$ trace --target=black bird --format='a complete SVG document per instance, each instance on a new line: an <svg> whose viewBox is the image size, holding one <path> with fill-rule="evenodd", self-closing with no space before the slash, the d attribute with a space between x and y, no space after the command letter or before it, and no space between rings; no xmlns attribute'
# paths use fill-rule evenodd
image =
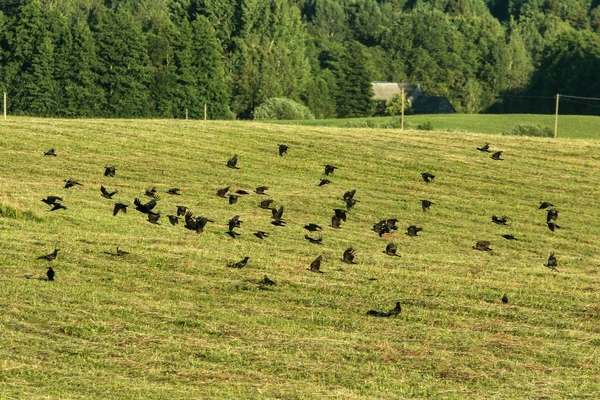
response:
<svg viewBox="0 0 600 400"><path fill-rule="evenodd" d="M545 202L541 202L539 208L537 209L545 209L549 207L553 207L555 206L551 203L547 202L543 201Z"/></svg>
<svg viewBox="0 0 600 400"><path fill-rule="evenodd" d="M261 285L272 286L276 285L276 283L272 280L267 277L267 275L264 275L264 277L262 281L260 283Z"/></svg>
<svg viewBox="0 0 600 400"><path fill-rule="evenodd" d="M311 243L316 244L322 244L323 237L321 235L320 237L315 239L307 235L304 235L305 239L307 240Z"/></svg>
<svg viewBox="0 0 600 400"><path fill-rule="evenodd" d="M185 228L194 231L197 233L202 233L205 227L208 222L215 222L213 221L201 216L194 219L193 214L189 209L185 214Z"/></svg>
<svg viewBox="0 0 600 400"><path fill-rule="evenodd" d="M472 248L481 251L491 251L493 250L489 247L490 243L489 241L477 241L474 247Z"/></svg>
<svg viewBox="0 0 600 400"><path fill-rule="evenodd" d="M242 260L232 264L229 264L228 267L232 268L236 268L240 269L245 267L246 266L249 259L249 257L247 256Z"/></svg>
<svg viewBox="0 0 600 400"><path fill-rule="evenodd" d="M55 196L47 196L47 198L46 199L42 199L41 201L48 205L53 205L57 202L59 202L63 200L61 197Z"/></svg>
<svg viewBox="0 0 600 400"><path fill-rule="evenodd" d="M187 211L187 207L185 206L177 206L177 216L181 216L185 215L186 211Z"/></svg>
<svg viewBox="0 0 600 400"><path fill-rule="evenodd" d="M338 167L328 164L326 164L324 165L325 169L325 174L326 176L333 175L336 168L337 170L338 168Z"/></svg>
<svg viewBox="0 0 600 400"><path fill-rule="evenodd" d="M154 186L153 188L145 190L145 195L148 197L150 197L158 200L160 197L156 195L157 190Z"/></svg>
<svg viewBox="0 0 600 400"><path fill-rule="evenodd" d="M553 222L547 222L547 225L549 229L553 232L556 230L554 229L558 229L562 228L555 223Z"/></svg>
<svg viewBox="0 0 600 400"><path fill-rule="evenodd" d="M312 223L310 223L306 225L305 224L304 228L311 232L320 231L322 231L322 229L319 225Z"/></svg>
<svg viewBox="0 0 600 400"><path fill-rule="evenodd" d="M235 228L237 228L241 227L241 223L244 221L239 220L239 216L237 215L230 219L228 223L229 231L231 231Z"/></svg>
<svg viewBox="0 0 600 400"><path fill-rule="evenodd" d="M354 261L355 253L356 255L356 250L351 247L347 249L346 249L341 260L342 261L345 263L350 264L358 264Z"/></svg>
<svg viewBox="0 0 600 400"><path fill-rule="evenodd" d="M401 313L401 307L400 302L396 302L395 306L392 310L385 312L380 311L372 310L367 311L366 315L368 316L383 317L389 317L397 315Z"/></svg>
<svg viewBox="0 0 600 400"><path fill-rule="evenodd" d="M158 221L160 217L160 213L148 213L148 222L152 223L153 224L160 225L158 222Z"/></svg>
<svg viewBox="0 0 600 400"><path fill-rule="evenodd" d="M44 156L58 156L55 153L55 149L53 148L49 150L45 152L44 151Z"/></svg>
<svg viewBox="0 0 600 400"><path fill-rule="evenodd" d="M422 172L421 174L423 179L426 183L430 183L435 177L435 176L428 172Z"/></svg>
<svg viewBox="0 0 600 400"><path fill-rule="evenodd" d="M181 195L180 190L182 189L178 188L169 188L166 193L172 195Z"/></svg>
<svg viewBox="0 0 600 400"><path fill-rule="evenodd" d="M356 192L356 189L351 189L353 190L346 191L343 195L342 200L346 202L347 201L350 199L353 199Z"/></svg>
<svg viewBox="0 0 600 400"><path fill-rule="evenodd" d="M557 271L556 266L557 268L558 264L557 260L554 255L554 252L552 252L549 257L547 262L544 266L548 267L553 270Z"/></svg>
<svg viewBox="0 0 600 400"><path fill-rule="evenodd" d="M173 226L177 225L179 221L179 217L177 216L171 215L167 215L169 219L169 221Z"/></svg>
<svg viewBox="0 0 600 400"><path fill-rule="evenodd" d="M104 197L108 199L112 199L112 195L113 197L119 191L109 192L102 184L100 189L102 197Z"/></svg>
<svg viewBox="0 0 600 400"><path fill-rule="evenodd" d="M55 249L52 253L38 257L37 259L42 259L48 261L52 261L55 259L56 259L59 249Z"/></svg>
<svg viewBox="0 0 600 400"><path fill-rule="evenodd" d="M508 304L509 300L507 294L504 294L501 299L502 303L507 304Z"/></svg>
<svg viewBox="0 0 600 400"><path fill-rule="evenodd" d="M217 196L222 198L226 198L227 197L226 195L230 188L231 187L224 187L226 188L222 188L218 190L217 191Z"/></svg>
<svg viewBox="0 0 600 400"><path fill-rule="evenodd" d="M330 180L326 179L321 179L318 185L316 186L322 186L332 183Z"/></svg>
<svg viewBox="0 0 600 400"><path fill-rule="evenodd" d="M279 144L279 155L282 156L284 155L282 154L287 154L288 149L289 151L289 146L288 146L284 144Z"/></svg>
<svg viewBox="0 0 600 400"><path fill-rule="evenodd" d="M346 206L347 210L349 210L355 206L355 205L360 201L352 198L351 198L347 200L346 201Z"/></svg>
<svg viewBox="0 0 600 400"><path fill-rule="evenodd" d="M83 186L82 184L72 179L67 179L63 181L65 182L65 184L64 188L67 189L76 185Z"/></svg>
<svg viewBox="0 0 600 400"><path fill-rule="evenodd" d="M492 215L492 222L496 224L503 225L507 225L507 222L508 218L506 215L501 218L499 218L495 215Z"/></svg>
<svg viewBox="0 0 600 400"><path fill-rule="evenodd" d="M429 210L430 206L435 204L428 200L421 200L422 208L423 211L425 211Z"/></svg>
<svg viewBox="0 0 600 400"><path fill-rule="evenodd" d="M236 190L236 193L240 195L248 195L249 193L249 192L245 190L239 189L240 190Z"/></svg>
<svg viewBox="0 0 600 400"><path fill-rule="evenodd" d="M339 218L341 220L345 222L347 221L347 211L342 209L334 209L335 216Z"/></svg>
<svg viewBox="0 0 600 400"><path fill-rule="evenodd" d="M500 235L504 238L508 240L517 240L517 238L516 238L511 234L502 234L504 235Z"/></svg>
<svg viewBox="0 0 600 400"><path fill-rule="evenodd" d="M383 251L386 255L393 256L402 257L395 252L397 252L397 248L396 244L392 243L390 243L385 247L387 248Z"/></svg>
<svg viewBox="0 0 600 400"><path fill-rule="evenodd" d="M237 165L238 160L238 156L236 153L231 159L227 161L227 167L234 169L240 169Z"/></svg>
<svg viewBox="0 0 600 400"><path fill-rule="evenodd" d="M262 231L259 231L254 233L254 235L258 238L262 240L270 235L269 234L269 233Z"/></svg>
<svg viewBox="0 0 600 400"><path fill-rule="evenodd" d="M282 221L282 217L284 212L284 207L283 205L278 209L273 208L271 209L272 213L272 219L274 219L276 221Z"/></svg>
<svg viewBox="0 0 600 400"><path fill-rule="evenodd" d="M260 186L255 189L255 193L262 195L267 194L264 192L270 188L266 186L265 186Z"/></svg>
<svg viewBox="0 0 600 400"><path fill-rule="evenodd" d="M129 254L129 252L127 252L121 249L117 246L116 249L116 255L119 256L124 256Z"/></svg>
<svg viewBox="0 0 600 400"><path fill-rule="evenodd" d="M68 208L60 203L55 203L54 202L53 207L50 211L54 211L62 209L66 209Z"/></svg>
<svg viewBox="0 0 600 400"><path fill-rule="evenodd" d="M483 152L490 152L489 147L489 143L487 143L480 148L479 147L477 148L476 149Z"/></svg>
<svg viewBox="0 0 600 400"><path fill-rule="evenodd" d="M122 203L115 203L113 211L113 216L115 216L117 215L119 211L121 211L126 214L128 205L126 205Z"/></svg>
<svg viewBox="0 0 600 400"><path fill-rule="evenodd" d="M495 160L503 160L503 158L501 158L502 151L498 151L494 153L491 156L492 159Z"/></svg>
<svg viewBox="0 0 600 400"><path fill-rule="evenodd" d="M378 233L380 237L387 233L391 233L392 230L396 230L399 228L395 225L398 220L396 219L388 219L386 220L382 220L373 225L373 230L377 233Z"/></svg>
<svg viewBox="0 0 600 400"><path fill-rule="evenodd" d="M104 176L107 176L114 177L116 173L116 168L114 167L106 166L105 169Z"/></svg>
<svg viewBox="0 0 600 400"><path fill-rule="evenodd" d="M234 194L230 194L229 196L229 200L228 201L230 205L237 203L237 201L240 196Z"/></svg>
<svg viewBox="0 0 600 400"><path fill-rule="evenodd" d="M340 223L341 225L341 219L334 215L333 214L331 224L332 228L339 229L341 228Z"/></svg>
<svg viewBox="0 0 600 400"><path fill-rule="evenodd" d="M54 281L55 273L52 267L48 267L48 269L46 273L47 277L49 281Z"/></svg>
<svg viewBox="0 0 600 400"><path fill-rule="evenodd" d="M135 197L134 202L135 207L136 205L136 210L137 210L145 214L156 214L151 211L157 204L157 199L154 199L145 204L142 204L141 200Z"/></svg>
<svg viewBox="0 0 600 400"><path fill-rule="evenodd" d="M260 202L259 207L263 209L271 209L271 204L275 201L271 199L267 199Z"/></svg>
<svg viewBox="0 0 600 400"><path fill-rule="evenodd" d="M552 220L556 221L558 217L558 213L559 211L553 209L549 209L548 211L547 209L547 214L546 219L547 223L551 221Z"/></svg>
<svg viewBox="0 0 600 400"><path fill-rule="evenodd" d="M414 225L412 225L407 228L407 235L413 237L418 236L418 232L423 230L423 228L420 228Z"/></svg>
<svg viewBox="0 0 600 400"><path fill-rule="evenodd" d="M322 258L322 255L320 255L311 263L309 268L307 270L311 271L312 272L322 273L324 272L320 270Z"/></svg>

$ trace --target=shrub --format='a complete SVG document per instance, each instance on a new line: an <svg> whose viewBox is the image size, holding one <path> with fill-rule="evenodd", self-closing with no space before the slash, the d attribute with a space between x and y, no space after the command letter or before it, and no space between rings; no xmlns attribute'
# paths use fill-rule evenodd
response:
<svg viewBox="0 0 600 400"><path fill-rule="evenodd" d="M254 120L311 120L316 118L314 116L307 107L292 100L285 98L270 98L254 109Z"/></svg>
<svg viewBox="0 0 600 400"><path fill-rule="evenodd" d="M553 133L552 129L538 125L522 124L517 126L511 130L502 132L503 135L525 136L544 137L553 137Z"/></svg>
<svg viewBox="0 0 600 400"><path fill-rule="evenodd" d="M418 130L431 131L435 129L430 121L428 121L421 124L418 124L416 129Z"/></svg>
<svg viewBox="0 0 600 400"><path fill-rule="evenodd" d="M387 101L385 110L386 114L392 116L401 115L402 111L402 98L401 94L396 94ZM404 115L408 115L412 114L412 109L410 103L405 101Z"/></svg>

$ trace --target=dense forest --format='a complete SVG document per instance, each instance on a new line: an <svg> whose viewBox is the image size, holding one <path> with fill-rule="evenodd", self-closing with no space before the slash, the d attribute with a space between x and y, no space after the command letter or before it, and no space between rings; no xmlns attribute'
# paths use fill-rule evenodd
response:
<svg viewBox="0 0 600 400"><path fill-rule="evenodd" d="M552 112L556 93L600 98L600 0L178 0L0 0L0 90L9 92L9 111L14 114L69 117L143 117L184 118L188 108L191 118L202 118L205 102L211 119L253 118L254 109L270 98L287 98L306 106L318 118L368 116L375 110L370 99L370 81L419 82L427 95L446 96L458 112ZM600 102L572 101L560 105L563 112L600 115Z"/></svg>

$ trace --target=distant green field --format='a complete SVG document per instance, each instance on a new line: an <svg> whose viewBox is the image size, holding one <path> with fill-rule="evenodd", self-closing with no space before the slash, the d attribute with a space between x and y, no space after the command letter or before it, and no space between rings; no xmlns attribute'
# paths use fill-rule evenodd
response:
<svg viewBox="0 0 600 400"><path fill-rule="evenodd" d="M599 141L495 136L481 134L263 124L250 122L149 120L68 120L13 118L0 122L0 302L0 399L249 399L311 400L316 399L600 399L600 223L598 217L600 146ZM213 220L200 234L168 222L180 204ZM156 188L160 226L152 224L134 205L134 197L149 202L145 190ZM330 226L333 209L343 207L342 194L356 188L356 204L338 230ZM285 227L271 225L271 211L256 207L266 197L284 208ZM560 212L556 232L549 231L540 201L551 201ZM379 220L398 218L398 230L379 237L371 227ZM225 187L248 190L232 206L215 192ZM387 311L400 301L403 312L388 319L366 316L368 310ZM40 200L49 195L61 196L66 210L53 211ZM238 214L243 222L235 240L226 234L228 220ZM497 162L475 148L487 142L505 158ZM329 184L319 187L327 162L338 167ZM342 255L350 246L356 250L356 265L341 262ZM322 274L306 271L316 256L323 256ZM127 214L112 215L115 202L130 204ZM558 273L544 266L553 251L558 261ZM401 258L385 255L383 249L393 241ZM489 241L492 252L473 250L476 241ZM492 224L492 215L508 215L508 225ZM59 248L57 260L49 262L37 258ZM322 232L311 233L302 227L310 222L322 225ZM412 224L424 228L417 238L405 234ZM110 200L101 196L100 185L118 193ZM226 267L249 255L245 269ZM238 153L238 169L227 168L226 161ZM64 189L66 178L74 178L84 185ZM44 280L49 264L56 272L55 282ZM324 237L321 245L308 243L306 235ZM105 166L116 166L116 177L104 176ZM430 184L421 179L424 170L436 175ZM280 142L291 147L285 156L277 154ZM254 193L254 187L268 185L267 196ZM252 233L265 230L271 235L262 241ZM422 199L433 201L430 211L422 211ZM276 282L275 286L260 285L265 275ZM171 187L181 188L181 196L166 194ZM117 257L117 246L131 254ZM57 157L42 155L54 147ZM505 240L503 234L512 234L519 240Z"/></svg>
<svg viewBox="0 0 600 400"><path fill-rule="evenodd" d="M500 134L515 127L520 124L528 124L539 125L554 129L554 115L517 114L440 114L436 115L411 115L405 117L405 127L416 129L421 124L430 123L435 131L456 131L491 134ZM564 115L559 117L558 137L578 139L600 139L600 117ZM380 117L376 118L360 118L295 121L268 121L277 124L292 124L312 126L347 127L379 127L392 123L397 126L399 117Z"/></svg>

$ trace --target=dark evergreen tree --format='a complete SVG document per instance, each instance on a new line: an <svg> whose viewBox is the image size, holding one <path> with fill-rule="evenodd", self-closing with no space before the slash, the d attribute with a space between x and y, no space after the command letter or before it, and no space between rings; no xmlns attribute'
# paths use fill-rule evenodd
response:
<svg viewBox="0 0 600 400"><path fill-rule="evenodd" d="M366 67L367 61L362 46L358 43L353 41L348 43L346 50L340 62L337 74L337 90L336 107L338 116L343 118L352 117L360 117L371 116L374 111L373 94L370 74Z"/></svg>

